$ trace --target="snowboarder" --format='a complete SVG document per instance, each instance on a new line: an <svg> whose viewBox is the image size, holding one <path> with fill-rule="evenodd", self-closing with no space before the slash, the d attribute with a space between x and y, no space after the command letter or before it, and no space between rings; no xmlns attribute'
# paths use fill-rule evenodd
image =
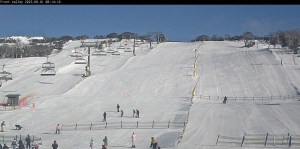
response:
<svg viewBox="0 0 300 149"><path fill-rule="evenodd" d="M12 149L16 149L17 147L17 142L15 138L14 139L11 144L12 148Z"/></svg>
<svg viewBox="0 0 300 149"><path fill-rule="evenodd" d="M227 98L225 95L223 102L223 104L226 104Z"/></svg>
<svg viewBox="0 0 300 149"><path fill-rule="evenodd" d="M91 139L90 144L90 149L93 149L94 147L93 143L93 139Z"/></svg>
<svg viewBox="0 0 300 149"><path fill-rule="evenodd" d="M132 141L132 148L136 148L135 147L136 133L135 135L134 131L131 137Z"/></svg>
<svg viewBox="0 0 300 149"><path fill-rule="evenodd" d="M139 111L140 110L136 109L136 118L139 118Z"/></svg>
<svg viewBox="0 0 300 149"><path fill-rule="evenodd" d="M119 104L117 104L117 112L119 112L119 108L120 108Z"/></svg>
<svg viewBox="0 0 300 149"><path fill-rule="evenodd" d="M4 143L3 149L9 149L9 147Z"/></svg>
<svg viewBox="0 0 300 149"><path fill-rule="evenodd" d="M52 143L52 148L54 149L58 149L58 145L56 141L54 141L53 145Z"/></svg>
<svg viewBox="0 0 300 149"><path fill-rule="evenodd" d="M26 149L30 149L31 147L31 139L29 135L29 133L25 140L26 142Z"/></svg>
<svg viewBox="0 0 300 149"><path fill-rule="evenodd" d="M133 118L135 116L135 112L136 112L134 108L133 110Z"/></svg>
<svg viewBox="0 0 300 149"><path fill-rule="evenodd" d="M1 124L1 132L4 132L5 121L4 120Z"/></svg>
<svg viewBox="0 0 300 149"><path fill-rule="evenodd" d="M19 143L19 149L25 149L25 147L22 140L20 139L18 143Z"/></svg>
<svg viewBox="0 0 300 149"><path fill-rule="evenodd" d="M157 141L153 138L155 137L151 137L151 142L150 147L153 147L151 148L156 149L157 147Z"/></svg>
<svg viewBox="0 0 300 149"><path fill-rule="evenodd" d="M103 119L104 117L103 121L106 121L106 112L103 113Z"/></svg>
<svg viewBox="0 0 300 149"><path fill-rule="evenodd" d="M121 117L123 117L123 110L121 110Z"/></svg>
<svg viewBox="0 0 300 149"><path fill-rule="evenodd" d="M106 135L105 138L103 140L104 145L106 149L107 149L108 145L108 140Z"/></svg>
<svg viewBox="0 0 300 149"><path fill-rule="evenodd" d="M61 130L60 124L57 124L56 129L56 133L54 134L60 134L60 128Z"/></svg>

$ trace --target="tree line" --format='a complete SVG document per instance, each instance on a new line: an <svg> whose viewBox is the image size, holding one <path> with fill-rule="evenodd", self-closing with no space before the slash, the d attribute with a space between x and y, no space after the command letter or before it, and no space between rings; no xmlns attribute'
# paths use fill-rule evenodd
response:
<svg viewBox="0 0 300 149"><path fill-rule="evenodd" d="M199 41L235 41L240 40L244 41L245 47L250 47L256 44L252 41L255 40L260 40L264 41L270 45L274 45L278 44L282 46L283 47L287 47L293 51L295 55L296 54L299 46L300 38L300 29L290 29L292 30L279 31L270 33L269 35L261 36L257 36L250 32L249 31L245 32L241 35L237 35L231 36L228 34L224 34L224 36L212 35L214 36L205 35L201 35L196 37L195 39L191 40L192 42Z"/></svg>
<svg viewBox="0 0 300 149"><path fill-rule="evenodd" d="M56 49L60 52L62 50L63 44L71 40L82 40L89 39L89 35L82 35L74 37L73 37L69 35L63 35L65 36L57 37L43 37L45 38L40 40L36 39L30 40L30 44L24 44L17 40L12 38L6 39L2 38L0 39L0 43L2 43L0 47L0 58L8 58L31 57L44 57L51 54L55 48ZM167 42L166 38L164 34L160 32L159 33L155 32L150 32L145 35L139 35L136 33L128 32L124 32L120 34L116 33L110 33L106 35L97 35L92 38L97 39L106 39L117 38L119 42L123 39L136 39L145 40L150 42L154 41L161 42Z"/></svg>

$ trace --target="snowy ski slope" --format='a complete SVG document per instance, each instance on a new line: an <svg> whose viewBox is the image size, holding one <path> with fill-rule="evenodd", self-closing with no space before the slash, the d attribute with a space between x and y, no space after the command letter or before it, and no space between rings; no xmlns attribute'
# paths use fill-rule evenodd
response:
<svg viewBox="0 0 300 149"><path fill-rule="evenodd" d="M136 131L137 137L136 144L137 148L145 149L150 147L150 138L153 136L157 138L160 146L166 148L196 149L201 148L240 148L235 144L225 143L215 145L219 134L227 136L242 136L246 133L286 133L300 134L299 101L295 99L253 100L235 100L231 97L244 97L297 96L297 90L300 86L298 58L296 56L296 66L292 63L290 54L284 54L284 65L280 65L281 52L265 50L266 45L261 45L250 48L243 48L243 42L231 42L227 41L219 42L169 42L158 44L153 44L154 49L149 49L149 44L142 44L136 48L137 56L133 57L131 52L125 52L117 47L125 43L113 43L110 48L120 51L121 55L91 56L91 76L86 78L80 76L84 73L85 65L74 64L75 58L69 56L73 50L81 45L80 41L73 41L65 45L62 52L49 56L49 61L55 63L55 69L57 73L55 76L40 76L41 66L47 58L36 57L12 59L0 59L0 64L5 66L4 70L13 73L13 79L3 83L0 94L3 100L7 94L21 94L21 98L27 95L34 95L28 99L29 106L15 109L1 109L0 120L5 120L6 124L4 135L34 135L42 138L41 149L50 149L53 141L57 141L60 149L79 149L88 148L90 139L93 138L95 147L99 149L102 143L103 136L108 136L109 148L131 148L131 133ZM92 123L93 125L102 124L104 110L107 111L107 123L131 123L147 123L160 122L166 124L173 121L186 123L186 127L154 128L113 128L97 130L82 129L74 130L75 123L88 126ZM197 60L199 64L196 70L198 77L193 78L194 51L197 47L199 55ZM72 129L63 129L60 135L53 134L58 123L68 126L73 125ZM132 109L140 109L140 118L132 117ZM124 117L120 117L120 113L115 112L118 103L124 112ZM221 104L224 95L230 97L226 105ZM16 123L24 127L20 130L14 130ZM192 100L192 91L194 87L197 95ZM87 49L77 48L81 52L87 54ZM179 137L184 128L183 138ZM32 108L33 101L37 107ZM211 99L205 98L210 95Z"/></svg>

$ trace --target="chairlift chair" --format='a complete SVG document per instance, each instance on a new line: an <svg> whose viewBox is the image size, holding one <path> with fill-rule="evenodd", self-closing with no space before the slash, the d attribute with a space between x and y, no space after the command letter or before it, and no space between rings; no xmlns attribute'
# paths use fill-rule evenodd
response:
<svg viewBox="0 0 300 149"><path fill-rule="evenodd" d="M120 55L120 52L118 51L113 51L115 52L111 54L113 55Z"/></svg>
<svg viewBox="0 0 300 149"><path fill-rule="evenodd" d="M115 50L109 49L105 52L110 53L114 53L114 51Z"/></svg>
<svg viewBox="0 0 300 149"><path fill-rule="evenodd" d="M55 68L55 64L51 62L46 62L42 64L42 68L44 69L44 68L48 69L46 68L53 69Z"/></svg>
<svg viewBox="0 0 300 149"><path fill-rule="evenodd" d="M88 62L84 59L82 58L78 58L75 60L75 64L86 64Z"/></svg>
<svg viewBox="0 0 300 149"><path fill-rule="evenodd" d="M132 52L132 49L127 47L124 51L125 52Z"/></svg>
<svg viewBox="0 0 300 149"><path fill-rule="evenodd" d="M92 55L99 56L106 56L108 54L103 50L99 50L101 51L95 50L92 54Z"/></svg>
<svg viewBox="0 0 300 149"><path fill-rule="evenodd" d="M76 57L76 58L84 56L83 55L83 54L79 52L73 52L71 55L71 57Z"/></svg>
<svg viewBox="0 0 300 149"><path fill-rule="evenodd" d="M12 74L8 72L4 71L0 72L0 80L6 80L4 81L11 80L12 80Z"/></svg>
<svg viewBox="0 0 300 149"><path fill-rule="evenodd" d="M41 71L41 76L55 76L56 75L56 71L52 68L43 68Z"/></svg>
<svg viewBox="0 0 300 149"><path fill-rule="evenodd" d="M125 49L125 47L123 46L119 46L118 49Z"/></svg>

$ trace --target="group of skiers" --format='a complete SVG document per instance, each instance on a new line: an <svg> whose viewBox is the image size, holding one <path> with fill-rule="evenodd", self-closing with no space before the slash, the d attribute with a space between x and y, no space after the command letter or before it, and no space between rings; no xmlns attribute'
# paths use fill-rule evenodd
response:
<svg viewBox="0 0 300 149"><path fill-rule="evenodd" d="M133 117L139 118L139 110L137 109L133 109ZM121 105L117 104L117 112L121 112L121 115L119 116L123 117L124 113L124 111L122 110L120 110L120 106ZM107 114L105 111L103 114L103 120L105 123Z"/></svg>
<svg viewBox="0 0 300 149"><path fill-rule="evenodd" d="M105 138L103 140L103 144L102 147L101 145L102 149L108 149L108 140L106 135ZM90 144L90 149L94 149L94 145L93 141L95 140L91 139Z"/></svg>
<svg viewBox="0 0 300 149"><path fill-rule="evenodd" d="M22 140L21 139L17 142L16 138L15 137L11 144L11 148L14 149L25 149L25 146ZM32 144L30 136L28 135L25 140L26 144L26 149L31 149L31 142ZM9 149L9 147L5 144L7 143L4 143L3 147L1 143L0 145L0 149ZM39 145L37 144L32 148L37 149L39 149Z"/></svg>
<svg viewBox="0 0 300 149"><path fill-rule="evenodd" d="M160 149L160 146L159 148L158 143L153 136L152 138L151 136L151 140L150 147L153 149ZM131 136L132 144L131 148L136 148L135 142L136 138L136 134L134 131ZM103 142L102 149L108 149L108 140L106 135L103 140ZM94 149L94 143L93 141L95 140L91 139L90 144L90 149Z"/></svg>

